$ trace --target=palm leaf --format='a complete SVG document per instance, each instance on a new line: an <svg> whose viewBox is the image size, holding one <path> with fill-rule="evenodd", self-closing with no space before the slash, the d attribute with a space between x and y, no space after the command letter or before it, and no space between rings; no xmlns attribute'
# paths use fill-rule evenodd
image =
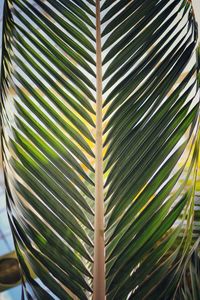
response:
<svg viewBox="0 0 200 300"><path fill-rule="evenodd" d="M190 280L185 279L188 273L187 268L193 245L199 236L198 217L199 89L199 62L197 48L198 31L191 2L185 0L101 1L5 0L4 11L2 65L1 71L2 125L2 145L8 213L17 253L22 271L23 292L22 297L42 299L94 299L98 300L109 299L172 299L178 295L195 298L198 292L196 279L197 267L191 263L189 268ZM186 282L192 283L192 289L188 289Z"/></svg>
<svg viewBox="0 0 200 300"><path fill-rule="evenodd" d="M176 298L177 299L194 299L194 300L198 299L200 295L200 291L199 286L200 288L199 279L200 264L199 251L199 240L198 238L196 242L194 245L191 250L189 254L183 270L183 274L182 279L180 283L180 286L177 291Z"/></svg>

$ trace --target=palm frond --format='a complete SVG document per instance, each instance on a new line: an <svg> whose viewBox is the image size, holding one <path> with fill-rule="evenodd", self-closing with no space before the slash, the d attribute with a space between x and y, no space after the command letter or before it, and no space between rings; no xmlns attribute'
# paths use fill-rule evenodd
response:
<svg viewBox="0 0 200 300"><path fill-rule="evenodd" d="M98 300L109 299L175 299L179 286L181 295L196 297L196 263L191 262L189 272L185 272L192 249L199 236L196 220L198 216L199 120L199 63L197 45L198 31L191 0L100 1L6 0L4 9L3 54L1 80L2 87L7 86L2 95L3 153L8 213L17 252L23 275L23 297L42 299L92 299ZM192 290L180 284L189 273Z"/></svg>

